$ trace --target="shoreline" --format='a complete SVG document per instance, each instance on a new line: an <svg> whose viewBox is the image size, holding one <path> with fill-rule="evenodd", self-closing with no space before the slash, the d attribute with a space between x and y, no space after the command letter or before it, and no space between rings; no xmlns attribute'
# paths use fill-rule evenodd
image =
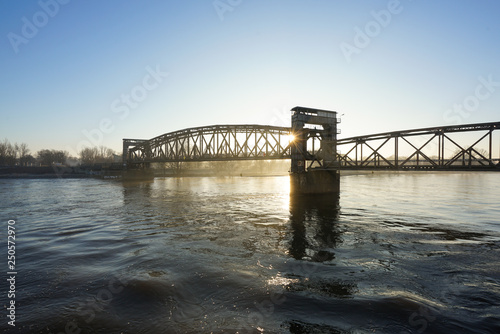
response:
<svg viewBox="0 0 500 334"><path fill-rule="evenodd" d="M63 178L67 179L74 178L72 179L81 178L92 178L97 176L98 175L76 174L0 174L0 179L59 179Z"/></svg>
<svg viewBox="0 0 500 334"><path fill-rule="evenodd" d="M122 175L118 173L105 173L103 174L99 172L88 173L76 172L66 172L58 173L55 171L52 173L8 173L0 174L0 180L5 179L83 179L87 178L108 179L122 179ZM495 170L451 170L447 171L425 170L340 170L340 175L345 176L386 174L437 173L448 173L495 172ZM159 173L154 175L154 178L183 177L263 177L288 176L289 172L259 173L253 173L249 172L245 173L229 173L225 175L214 173L197 173L186 173L173 174L165 173Z"/></svg>

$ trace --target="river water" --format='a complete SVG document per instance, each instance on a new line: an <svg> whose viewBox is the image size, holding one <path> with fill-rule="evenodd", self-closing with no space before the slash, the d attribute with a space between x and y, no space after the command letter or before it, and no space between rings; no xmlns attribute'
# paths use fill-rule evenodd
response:
<svg viewBox="0 0 500 334"><path fill-rule="evenodd" d="M2 248L7 258L7 221L16 220L16 327L8 326L6 317L7 293L2 292L3 318L0 328L9 333L500 333L500 173L467 173L427 172L379 173L341 176L341 198L289 198L289 177L229 177L157 178L151 182L126 183L121 181L90 179L0 179ZM8 283L4 280L2 291L7 291ZM4 278L8 270L5 258Z"/></svg>

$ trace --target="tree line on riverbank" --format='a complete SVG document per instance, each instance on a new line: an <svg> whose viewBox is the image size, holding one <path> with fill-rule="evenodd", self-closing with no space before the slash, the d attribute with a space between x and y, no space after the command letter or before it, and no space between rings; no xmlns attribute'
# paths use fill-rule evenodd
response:
<svg viewBox="0 0 500 334"><path fill-rule="evenodd" d="M65 165L69 166L88 165L103 163L109 163L116 162L118 155L111 149L103 146L97 147L88 147L81 150L78 157L71 156L68 152L63 150L45 149L40 150L33 154L26 143L11 143L6 139L0 143L0 166L8 167L19 166L25 167L32 166L42 166Z"/></svg>

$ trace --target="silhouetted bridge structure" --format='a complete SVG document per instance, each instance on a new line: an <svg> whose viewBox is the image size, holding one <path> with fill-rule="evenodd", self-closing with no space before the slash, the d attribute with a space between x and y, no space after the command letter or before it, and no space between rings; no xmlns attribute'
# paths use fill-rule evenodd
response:
<svg viewBox="0 0 500 334"><path fill-rule="evenodd" d="M493 133L500 128L500 122L454 125L381 133L340 139L336 140L336 165L340 169L429 170L500 170L499 155L494 158L493 147ZM216 125L186 129L169 133L147 140L123 139L123 156L129 168L147 166L152 163L210 161L290 159L294 135L289 127L257 125ZM322 146L318 145L322 129L306 128L308 138L312 139L307 145L306 160L309 168L321 166Z"/></svg>

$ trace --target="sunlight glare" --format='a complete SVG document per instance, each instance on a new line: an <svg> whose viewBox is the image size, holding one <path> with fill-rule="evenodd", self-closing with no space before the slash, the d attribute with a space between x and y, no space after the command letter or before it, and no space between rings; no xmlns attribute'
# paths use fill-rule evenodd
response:
<svg viewBox="0 0 500 334"><path fill-rule="evenodd" d="M294 141L295 140L295 136L292 134L288 134L290 135L286 135L285 138L287 144L288 144Z"/></svg>

